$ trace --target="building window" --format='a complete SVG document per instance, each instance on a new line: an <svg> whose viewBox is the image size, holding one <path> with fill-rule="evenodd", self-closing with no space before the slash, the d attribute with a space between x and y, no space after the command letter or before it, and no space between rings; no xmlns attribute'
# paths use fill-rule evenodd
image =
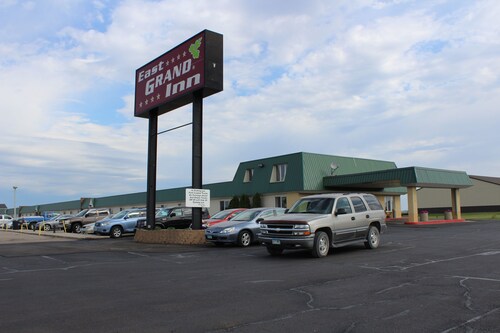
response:
<svg viewBox="0 0 500 333"><path fill-rule="evenodd" d="M273 168L271 178L271 182L284 182L285 180L287 168L287 164L277 164L273 166Z"/></svg>
<svg viewBox="0 0 500 333"><path fill-rule="evenodd" d="M229 207L230 200L223 200L219 202L219 207L221 211L227 209L228 205Z"/></svg>
<svg viewBox="0 0 500 333"><path fill-rule="evenodd" d="M255 169L247 169L245 173L244 180L244 182L251 182L253 180L254 170Z"/></svg>
<svg viewBox="0 0 500 333"><path fill-rule="evenodd" d="M278 207L283 208L287 208L287 200L286 196L278 196L280 197L275 197L275 206Z"/></svg>
<svg viewBox="0 0 500 333"><path fill-rule="evenodd" d="M392 205L393 205L392 201L392 197L385 197L385 211L390 212L392 212L393 208Z"/></svg>

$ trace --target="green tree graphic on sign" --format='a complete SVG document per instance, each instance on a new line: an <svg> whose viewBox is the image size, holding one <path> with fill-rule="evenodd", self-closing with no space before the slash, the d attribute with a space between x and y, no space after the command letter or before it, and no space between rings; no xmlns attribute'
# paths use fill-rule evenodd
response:
<svg viewBox="0 0 500 333"><path fill-rule="evenodd" d="M194 59L198 59L200 55L199 46L200 48L201 44L202 37L201 37L194 42L196 43L191 44L189 48L189 51L192 55Z"/></svg>

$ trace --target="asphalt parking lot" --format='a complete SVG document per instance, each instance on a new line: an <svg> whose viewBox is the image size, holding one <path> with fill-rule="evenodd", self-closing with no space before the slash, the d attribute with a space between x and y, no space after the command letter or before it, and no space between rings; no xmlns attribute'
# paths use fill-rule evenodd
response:
<svg viewBox="0 0 500 333"><path fill-rule="evenodd" d="M264 247L256 245L251 248L138 244L132 238L89 240L47 238L29 235L34 241L7 241L11 234L0 230L0 332L409 332L500 332L500 220L429 226L390 225L378 250L366 250L363 245L337 249L322 259L314 259L306 252L286 252L280 257L269 257Z"/></svg>

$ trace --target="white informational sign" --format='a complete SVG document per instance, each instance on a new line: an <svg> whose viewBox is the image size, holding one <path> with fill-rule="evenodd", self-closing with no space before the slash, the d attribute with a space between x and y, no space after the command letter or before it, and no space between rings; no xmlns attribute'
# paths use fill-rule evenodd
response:
<svg viewBox="0 0 500 333"><path fill-rule="evenodd" d="M186 207L192 207L209 208L210 206L210 190L200 189L186 189L185 196L185 203Z"/></svg>

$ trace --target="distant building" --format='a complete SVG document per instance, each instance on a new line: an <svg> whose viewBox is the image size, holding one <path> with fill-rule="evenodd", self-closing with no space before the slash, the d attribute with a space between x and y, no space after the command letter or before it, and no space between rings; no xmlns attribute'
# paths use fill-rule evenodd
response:
<svg viewBox="0 0 500 333"><path fill-rule="evenodd" d="M500 178L496 177L491 177L472 175L468 176L472 180L473 186L466 188L461 191L461 200L462 212L500 212ZM433 213L440 213L447 209L450 209L449 201L449 197L444 189L433 189L423 188L417 191L418 197L419 207Z"/></svg>
<svg viewBox="0 0 500 333"><path fill-rule="evenodd" d="M473 185L466 172L417 167L397 168L395 162L360 158L299 152L291 154L259 159L240 163L232 181L203 185L204 189L209 189L211 201L209 210L211 214L226 208L233 197L245 195L251 198L256 194L260 196L262 205L268 207L274 206L288 208L302 196L319 193L332 192L366 192L374 194L390 214L395 217L401 217L401 195L408 194L408 208L410 219L417 219L417 208L423 206L418 204L417 191L418 187L443 188L450 190L448 206L452 206L456 215L460 217L460 190ZM128 208L146 206L146 192L140 192L95 198L84 198L65 202L19 207L18 213L23 216L45 211L52 211L68 214L76 213L82 209L91 207L98 208L111 208L113 213ZM185 203L185 187L171 189L157 190L157 207L179 206Z"/></svg>

